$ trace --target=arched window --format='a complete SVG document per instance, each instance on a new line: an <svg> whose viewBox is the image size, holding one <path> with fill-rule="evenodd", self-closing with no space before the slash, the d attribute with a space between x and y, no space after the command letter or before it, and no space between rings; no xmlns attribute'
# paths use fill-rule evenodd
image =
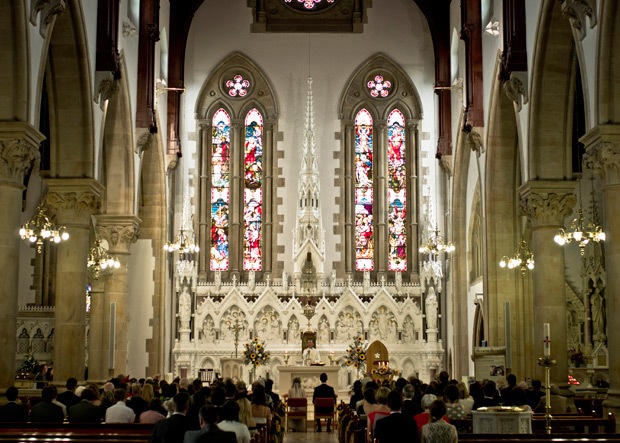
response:
<svg viewBox="0 0 620 443"><path fill-rule="evenodd" d="M213 281L216 272L220 272L222 280L248 281L250 272L255 272L254 278L259 282L264 281L264 273L282 273L282 263L276 262L277 248L273 247L274 233L281 229L281 221L273 218L274 167L276 163L274 135L279 113L274 93L265 74L248 58L237 51L222 61L205 81L196 102L198 132L197 229L200 250L198 254L198 279Z"/></svg>
<svg viewBox="0 0 620 443"><path fill-rule="evenodd" d="M373 132L372 117L366 109L362 109L357 115L355 122L355 213L356 247L356 270L363 271L373 270L374 266L373 253L374 255L373 216L373 167L372 163L373 157Z"/></svg>
<svg viewBox="0 0 620 443"><path fill-rule="evenodd" d="M406 220L406 182L407 178L406 157L406 137L404 129L405 120L403 115L397 108L390 113L388 120L388 180L388 228L389 236L388 240L389 246L388 259L389 271L403 271L407 269Z"/></svg>
<svg viewBox="0 0 620 443"><path fill-rule="evenodd" d="M415 88L406 72L384 55L379 54L370 58L359 67L345 88L340 106L343 129L343 166L340 170L343 184L343 206L341 210L343 222L343 269L359 281L362 277L362 272L369 271L376 281L385 278L389 281L396 278L396 272L401 272L402 281L415 281L418 267L418 212L417 208L419 125L422 114L421 102Z"/></svg>
<svg viewBox="0 0 620 443"><path fill-rule="evenodd" d="M245 121L244 177L244 233L243 270L261 270L261 249L262 233L261 229L262 219L262 182L263 132L263 118L257 109L252 109L247 115Z"/></svg>
<svg viewBox="0 0 620 443"><path fill-rule="evenodd" d="M229 258L229 210L230 196L229 191L230 183L229 179L230 161L230 116L221 108L215 112L212 121L212 142L211 165L211 242L210 267L211 271L220 270L228 270Z"/></svg>

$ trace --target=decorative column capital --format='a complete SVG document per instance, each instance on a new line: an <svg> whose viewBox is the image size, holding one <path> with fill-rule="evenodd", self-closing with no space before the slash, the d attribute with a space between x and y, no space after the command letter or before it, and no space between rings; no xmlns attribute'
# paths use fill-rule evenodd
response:
<svg viewBox="0 0 620 443"><path fill-rule="evenodd" d="M4 122L0 124L0 182L6 182L23 187L23 180L25 175L34 165L36 161L40 158L39 149L39 145L45 138L41 133L28 123L24 122Z"/></svg>
<svg viewBox="0 0 620 443"><path fill-rule="evenodd" d="M103 192L103 187L96 179L85 179L81 178L69 179L44 179L48 186L48 191L45 196L44 203L56 216L58 223L64 225L79 225L88 226L90 222L90 216L95 214L99 211L100 205L100 199Z"/></svg>
<svg viewBox="0 0 620 443"><path fill-rule="evenodd" d="M519 190L521 197L521 210L530 220L533 227L563 227L565 217L571 214L574 207L577 201L576 195L572 192L575 186L575 181L547 181L538 180L526 182Z"/></svg>
<svg viewBox="0 0 620 443"><path fill-rule="evenodd" d="M620 185L620 125L616 124L605 124L596 126L586 133L580 140L586 146L586 153L584 156L584 166L594 170L595 174L604 179L607 186L615 186Z"/></svg>
<svg viewBox="0 0 620 443"><path fill-rule="evenodd" d="M139 227L141 220L135 216L121 216L101 215L97 217L97 234L103 239L108 241L110 253L119 254L128 254L130 245L136 242L139 236Z"/></svg>

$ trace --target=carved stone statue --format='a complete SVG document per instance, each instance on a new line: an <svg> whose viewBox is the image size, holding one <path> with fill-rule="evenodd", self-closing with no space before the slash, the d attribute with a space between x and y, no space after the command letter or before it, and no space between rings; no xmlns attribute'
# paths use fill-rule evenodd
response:
<svg viewBox="0 0 620 443"><path fill-rule="evenodd" d="M600 294L600 288L597 288L590 297L591 305L591 312L593 336L594 342L603 342L607 339L605 332L605 310L603 297Z"/></svg>
<svg viewBox="0 0 620 443"><path fill-rule="evenodd" d="M428 290L425 303L426 309L426 321L428 329L436 329L437 327L438 304L437 299L434 288L430 287Z"/></svg>
<svg viewBox="0 0 620 443"><path fill-rule="evenodd" d="M203 338L204 342L209 343L214 343L216 338L215 329L215 325L213 319L208 315L203 322Z"/></svg>
<svg viewBox="0 0 620 443"><path fill-rule="evenodd" d="M322 318L319 324L318 339L318 343L321 344L327 344L330 342L329 337L329 326L328 322L326 318Z"/></svg>
<svg viewBox="0 0 620 443"><path fill-rule="evenodd" d="M404 322L403 324L402 335L402 341L405 343L413 343L414 341L414 323L411 317L407 317Z"/></svg>
<svg viewBox="0 0 620 443"><path fill-rule="evenodd" d="M190 329L191 309L191 296L188 287L184 285L182 292L179 297L179 314L180 325L181 329Z"/></svg>
<svg viewBox="0 0 620 443"><path fill-rule="evenodd" d="M299 328L299 324L296 318L297 317L292 317L289 322L288 331L289 333L288 338L288 342L291 343L296 343L296 342L300 337Z"/></svg>

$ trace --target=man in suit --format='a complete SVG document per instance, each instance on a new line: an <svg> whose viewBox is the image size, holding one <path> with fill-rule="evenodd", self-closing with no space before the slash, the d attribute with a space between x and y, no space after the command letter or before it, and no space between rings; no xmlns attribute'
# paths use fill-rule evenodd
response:
<svg viewBox="0 0 620 443"><path fill-rule="evenodd" d="M131 408L134 412L136 416L136 419L139 419L140 415L144 412L148 410L148 402L142 398L142 388L140 384L137 383L132 386L132 395L131 399L127 402L127 406Z"/></svg>
<svg viewBox="0 0 620 443"><path fill-rule="evenodd" d="M561 414L567 412L567 398L560 395L560 391L558 385L551 385L550 389L551 397L550 395L551 414ZM535 412L546 412L545 408L546 406L546 395L540 398L539 402L534 411Z"/></svg>
<svg viewBox="0 0 620 443"><path fill-rule="evenodd" d="M18 389L13 386L7 389L5 393L8 403L1 407L0 408L0 421L5 422L26 422L28 418L28 407L17 402L18 394Z"/></svg>
<svg viewBox="0 0 620 443"><path fill-rule="evenodd" d="M517 385L517 377L513 374L509 374L506 378L508 385L500 390L500 394L501 400L504 406L512 406L513 404L511 395L512 391Z"/></svg>
<svg viewBox="0 0 620 443"><path fill-rule="evenodd" d="M403 402L401 394L394 390L388 396L387 403L391 414L377 421L374 433L374 437L378 439L379 443L383 443L399 441L405 441L417 443L421 440L417 430L417 423L410 417L402 414L400 410Z"/></svg>
<svg viewBox="0 0 620 443"><path fill-rule="evenodd" d="M185 434L184 443L237 443L236 433L223 431L217 426L218 416L218 409L214 406L203 406L199 412L201 430L197 431L189 431Z"/></svg>
<svg viewBox="0 0 620 443"><path fill-rule="evenodd" d="M191 422L186 416L190 401L190 397L187 392L183 391L173 396L173 414L168 418L155 423L152 434L148 443L182 443L186 433L191 427Z"/></svg>
<svg viewBox="0 0 620 443"><path fill-rule="evenodd" d="M51 422L62 423L64 420L63 408L53 403L55 395L55 390L53 386L47 386L41 391L42 401L33 406L30 413L30 421L35 422Z"/></svg>
<svg viewBox="0 0 620 443"><path fill-rule="evenodd" d="M75 393L77 386L77 379L72 377L67 380L66 385L66 391L62 393L57 396L57 401L65 405L67 409L79 403L82 400Z"/></svg>
<svg viewBox="0 0 620 443"><path fill-rule="evenodd" d="M334 404L335 406L336 396L333 388L326 383L328 378L326 373L321 373L320 376L321 385L315 387L313 395L313 404L317 398L334 398ZM327 414L331 412L333 413L333 409L327 408L315 408L316 412ZM317 425L317 431L320 432L322 431L320 419L316 419ZM331 432L331 419L327 419L327 432Z"/></svg>
<svg viewBox="0 0 620 443"><path fill-rule="evenodd" d="M92 388L88 387L83 390L81 394L81 401L75 405L68 408L68 420L72 423L100 423L102 418L102 409L92 403L96 400L96 394Z"/></svg>

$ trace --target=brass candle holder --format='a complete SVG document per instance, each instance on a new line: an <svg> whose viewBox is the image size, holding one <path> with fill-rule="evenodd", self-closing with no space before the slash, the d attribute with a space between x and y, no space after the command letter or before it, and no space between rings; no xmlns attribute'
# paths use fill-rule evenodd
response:
<svg viewBox="0 0 620 443"><path fill-rule="evenodd" d="M546 428L546 433L551 435L551 403L550 392L551 388L550 383L550 368L556 365L557 361L550 356L546 356L544 357L538 358L538 365L545 367L545 388L546 398L545 410Z"/></svg>

